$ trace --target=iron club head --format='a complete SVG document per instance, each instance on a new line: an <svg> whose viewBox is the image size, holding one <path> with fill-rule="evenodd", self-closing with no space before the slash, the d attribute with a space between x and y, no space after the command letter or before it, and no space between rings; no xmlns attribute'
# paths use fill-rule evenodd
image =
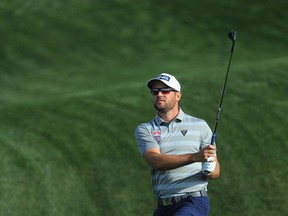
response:
<svg viewBox="0 0 288 216"><path fill-rule="evenodd" d="M229 39L230 39L234 42L236 39L236 31L230 31L228 34Z"/></svg>

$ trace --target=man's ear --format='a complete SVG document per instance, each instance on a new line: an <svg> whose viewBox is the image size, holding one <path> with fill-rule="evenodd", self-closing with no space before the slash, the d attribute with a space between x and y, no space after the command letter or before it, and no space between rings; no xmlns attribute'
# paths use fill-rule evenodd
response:
<svg viewBox="0 0 288 216"><path fill-rule="evenodd" d="M180 92L176 92L176 95L177 101L181 101L180 100L182 96L182 93Z"/></svg>

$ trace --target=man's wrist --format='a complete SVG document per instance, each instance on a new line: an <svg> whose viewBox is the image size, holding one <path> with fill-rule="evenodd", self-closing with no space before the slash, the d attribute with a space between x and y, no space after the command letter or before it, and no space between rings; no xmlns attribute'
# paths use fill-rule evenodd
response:
<svg viewBox="0 0 288 216"><path fill-rule="evenodd" d="M193 163L198 162L197 157L197 153L191 153L189 159L190 163Z"/></svg>

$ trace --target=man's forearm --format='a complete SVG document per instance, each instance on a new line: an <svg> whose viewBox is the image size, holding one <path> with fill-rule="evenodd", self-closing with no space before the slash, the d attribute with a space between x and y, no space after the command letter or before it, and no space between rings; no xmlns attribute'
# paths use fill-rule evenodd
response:
<svg viewBox="0 0 288 216"><path fill-rule="evenodd" d="M206 147L200 151L196 153L192 153L183 155L173 155L161 154L160 150L157 148L153 148L149 149L145 152L143 156L152 167L156 170L162 171L165 170L173 169L196 162L204 162L209 157L211 157L215 155L215 147L211 145Z"/></svg>
<svg viewBox="0 0 288 216"><path fill-rule="evenodd" d="M167 155L154 153L150 153L149 156L144 156L150 165L156 170L161 171L173 169L178 168L182 166L190 164L197 161L196 152L195 154L175 155Z"/></svg>

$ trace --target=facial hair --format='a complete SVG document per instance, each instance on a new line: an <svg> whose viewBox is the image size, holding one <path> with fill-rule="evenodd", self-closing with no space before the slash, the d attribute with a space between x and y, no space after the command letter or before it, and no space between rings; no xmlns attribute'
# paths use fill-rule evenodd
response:
<svg viewBox="0 0 288 216"><path fill-rule="evenodd" d="M167 100L165 100L161 102L165 104L163 105L161 105L161 106L157 104L158 100L160 100L160 98L158 98L153 104L155 109L160 113L167 113L175 107L176 102L171 101L169 102L165 101Z"/></svg>

